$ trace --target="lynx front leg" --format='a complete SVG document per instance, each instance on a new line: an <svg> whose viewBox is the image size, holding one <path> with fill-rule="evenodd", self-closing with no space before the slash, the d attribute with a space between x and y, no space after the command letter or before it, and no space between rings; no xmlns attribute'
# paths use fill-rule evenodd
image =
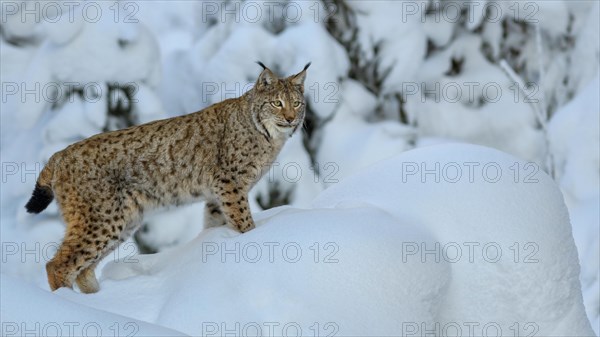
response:
<svg viewBox="0 0 600 337"><path fill-rule="evenodd" d="M255 225L250 212L246 191L237 186L233 181L226 179L222 179L220 184L217 189L217 195L219 199L221 208L223 215L227 222L229 224L242 233L244 233L255 228Z"/></svg>
<svg viewBox="0 0 600 337"><path fill-rule="evenodd" d="M226 220L221 209L221 208L216 200L210 200L206 202L204 213L204 228L218 227L226 224Z"/></svg>

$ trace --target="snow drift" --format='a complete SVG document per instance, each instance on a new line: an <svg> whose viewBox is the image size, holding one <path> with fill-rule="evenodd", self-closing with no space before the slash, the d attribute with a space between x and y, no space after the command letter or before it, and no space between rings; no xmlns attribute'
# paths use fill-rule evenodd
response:
<svg viewBox="0 0 600 337"><path fill-rule="evenodd" d="M102 271L100 293L86 296L69 289L61 289L52 296L6 278L2 282L2 294L19 294L2 301L2 310L13 322L32 321L31 312L22 308L37 306L40 302L51 311L53 303L73 301L72 308L93 307L82 309L81 316L98 309L114 313L107 320L122 322L122 316L160 326L153 334L164 334L163 327L192 335L223 336L228 334L245 335L425 335L428 331L440 335L502 335L585 336L594 335L584 311L579 280L579 265L568 216L561 194L551 179L533 166L495 150L477 146L456 144L428 147L407 152L371 167L320 194L309 209L282 207L256 214L258 228L241 236L228 228L216 228L204 231L191 243L154 255L145 255L110 263ZM38 310L35 315L40 320L45 319L46 311ZM54 314L53 321L74 319Z"/></svg>
<svg viewBox="0 0 600 337"><path fill-rule="evenodd" d="M447 335L453 335L454 324L462 327L462 335L469 333L468 322L477 322L474 335L490 335L499 331L501 335L586 336L594 334L585 315L579 281L579 263L568 214L562 195L555 183L533 163L524 162L496 150L478 146L454 144L428 147L408 152L379 164L323 192L313 204L317 207L341 207L359 202L372 204L396 217L416 219L439 243L441 253L428 254L421 249L416 256L431 262L436 255L442 255L441 261L449 261L451 274L441 305L432 307L437 322L449 329Z"/></svg>

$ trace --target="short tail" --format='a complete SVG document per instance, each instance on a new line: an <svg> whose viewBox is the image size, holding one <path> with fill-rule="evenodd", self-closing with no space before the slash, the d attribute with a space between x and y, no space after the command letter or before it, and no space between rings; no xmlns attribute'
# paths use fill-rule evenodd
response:
<svg viewBox="0 0 600 337"><path fill-rule="evenodd" d="M52 157L50 162L46 165L40 174L34 190L30 199L25 206L28 213L39 213L43 211L51 203L54 198L54 194L51 187L51 181L53 173L51 167Z"/></svg>
<svg viewBox="0 0 600 337"><path fill-rule="evenodd" d="M53 193L51 188L47 186L40 186L37 182L31 197L25 207L28 213L39 213L43 211L52 201L54 197Z"/></svg>

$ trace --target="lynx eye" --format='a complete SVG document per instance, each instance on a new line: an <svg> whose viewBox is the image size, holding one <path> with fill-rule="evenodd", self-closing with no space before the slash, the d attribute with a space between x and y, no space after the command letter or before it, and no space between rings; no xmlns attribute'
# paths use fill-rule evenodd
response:
<svg viewBox="0 0 600 337"><path fill-rule="evenodd" d="M300 106L301 104L301 102L300 101L296 101L293 103L293 107L296 108Z"/></svg>
<svg viewBox="0 0 600 337"><path fill-rule="evenodd" d="M282 107L282 103L279 99L278 101L272 101L271 104L275 107L279 108Z"/></svg>

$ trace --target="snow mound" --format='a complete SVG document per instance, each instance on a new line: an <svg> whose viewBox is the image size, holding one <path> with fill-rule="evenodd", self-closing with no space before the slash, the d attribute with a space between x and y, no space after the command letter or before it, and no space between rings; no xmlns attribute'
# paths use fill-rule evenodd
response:
<svg viewBox="0 0 600 337"><path fill-rule="evenodd" d="M56 302L67 300L194 335L338 335L348 336L423 335L433 330L435 335L504 335L585 336L594 335L584 311L579 280L579 265L568 216L561 193L549 177L527 164L499 151L477 146L452 144L409 151L375 165L322 192L309 209L281 207L256 214L257 228L241 236L229 228L214 228L201 232L197 238L185 245L153 255L143 255L107 264L101 274L101 292L86 296L65 288L57 291ZM3 282L3 293L21 285ZM22 296L33 305L37 296ZM13 311L3 305L3 312Z"/></svg>
<svg viewBox="0 0 600 337"><path fill-rule="evenodd" d="M408 220L402 221L368 205L357 205L350 209L301 210L284 207L257 217L259 227L243 236L227 228L210 229L203 232L194 241L156 256L139 256L136 263L111 263L103 269L102 291L88 297L62 288L58 294L74 301L152 322L193 335L203 335L237 329L236 335L254 335L257 326L265 336L271 328L275 335L288 335L300 331L303 335L312 334L315 328L322 334L337 332L341 335L385 335L401 329L398 316L414 321L432 321L431 308L449 277L447 264L424 264L416 260L404 263L400 260L401 252L400 238L432 244L433 238L418 229L419 225ZM116 308L113 303L126 294L128 302Z"/></svg>
<svg viewBox="0 0 600 337"><path fill-rule="evenodd" d="M600 232L599 224L600 210L600 107L598 96L600 89L600 76L596 78L570 102L557 111L553 116L548 126L551 150L554 157L557 178L565 197L565 201L570 211L571 221L582 267L580 279L583 287L584 301L588 315L597 333L600 333L600 248L599 244Z"/></svg>
<svg viewBox="0 0 600 337"><path fill-rule="evenodd" d="M0 301L2 310L2 336L118 336L122 335L133 336L182 336L182 334L175 331L130 318L98 310L63 299L31 285L3 274L0 274L2 289L2 300Z"/></svg>
<svg viewBox="0 0 600 337"><path fill-rule="evenodd" d="M376 205L395 217L413 218L437 238L440 248L434 253L425 250L436 250L430 246L411 247L417 251L413 257L429 262L435 262L435 258L450 262L452 278L448 285L442 305L433 308L437 322L449 329L462 328L463 334L469 331L469 322L476 322L475 335L487 335L499 331L500 335L533 333L545 336L579 336L594 335L583 307L579 274L579 263L568 214L562 195L555 183L533 163L527 163L496 150L472 145L450 144L427 147L407 152L379 164L323 192L314 203L314 207L337 207L358 202Z"/></svg>

